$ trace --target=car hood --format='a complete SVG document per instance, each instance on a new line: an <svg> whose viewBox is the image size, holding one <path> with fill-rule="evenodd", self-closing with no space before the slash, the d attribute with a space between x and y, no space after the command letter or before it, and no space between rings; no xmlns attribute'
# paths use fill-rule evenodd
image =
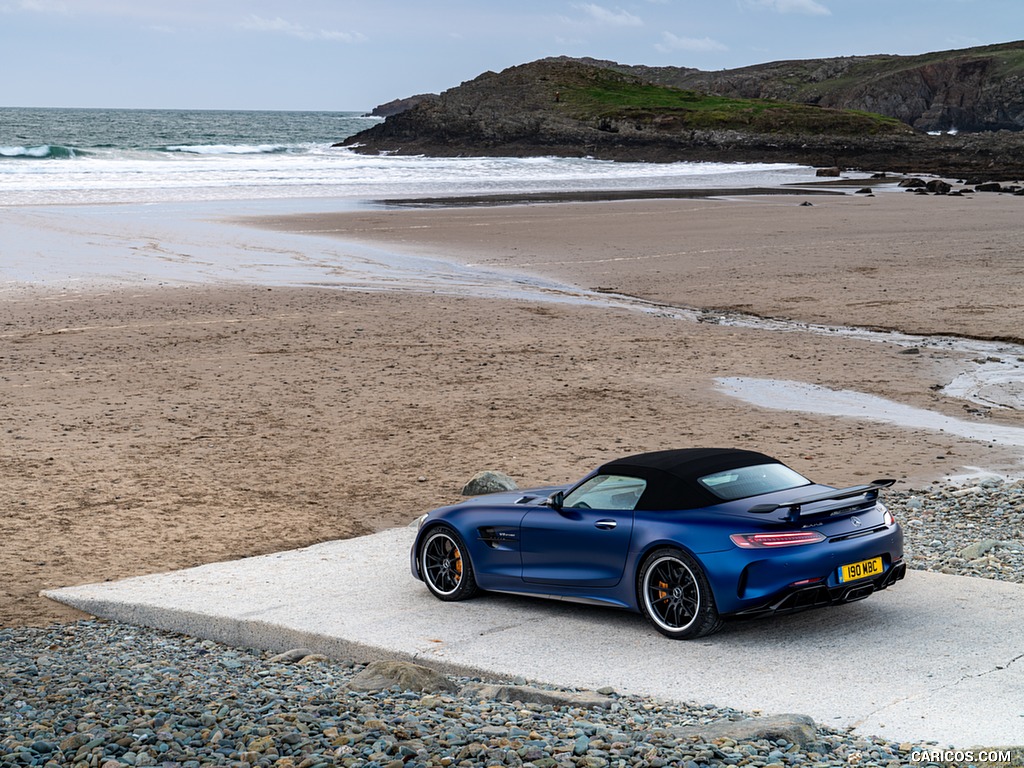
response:
<svg viewBox="0 0 1024 768"><path fill-rule="evenodd" d="M552 494L560 490L564 490L569 486L563 485L528 489L491 493L473 497L460 502L456 506L474 506L487 507L512 505L533 506L542 504Z"/></svg>

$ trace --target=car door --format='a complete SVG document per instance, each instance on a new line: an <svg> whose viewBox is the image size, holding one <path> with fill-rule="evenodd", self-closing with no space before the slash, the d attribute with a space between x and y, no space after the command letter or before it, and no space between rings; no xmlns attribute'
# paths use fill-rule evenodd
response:
<svg viewBox="0 0 1024 768"><path fill-rule="evenodd" d="M530 510L521 521L521 552L524 582L556 586L614 587L621 580L633 528L633 510L647 483L641 479L616 475L599 475L586 480L566 495L561 507L541 506Z"/></svg>

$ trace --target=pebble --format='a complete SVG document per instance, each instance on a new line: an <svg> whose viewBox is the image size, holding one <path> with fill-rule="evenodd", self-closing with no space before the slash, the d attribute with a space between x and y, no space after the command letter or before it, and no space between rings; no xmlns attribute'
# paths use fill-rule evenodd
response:
<svg viewBox="0 0 1024 768"><path fill-rule="evenodd" d="M182 635L101 620L86 620L64 625L0 630L0 767L30 766L88 768L227 766L231 768L428 768L484 766L525 766L529 768L654 768L658 766L826 766L851 764L851 758L876 766L912 765L912 750L933 744L900 744L881 738L867 738L818 726L815 740L804 747L765 739L746 742L673 736L672 729L750 717L746 713L707 704L685 704L611 693L612 706L602 709L490 700L448 692L425 695L392 688L371 693L348 690L347 683L366 666L346 660L283 664L270 653L228 647ZM481 682L478 678L448 677L458 689Z"/></svg>
<svg viewBox="0 0 1024 768"><path fill-rule="evenodd" d="M901 523L905 537L905 550L908 566L913 569L1020 583L1024 583L1024 480L1007 480L990 476L966 487L953 484L939 484L923 490L885 491L883 501Z"/></svg>

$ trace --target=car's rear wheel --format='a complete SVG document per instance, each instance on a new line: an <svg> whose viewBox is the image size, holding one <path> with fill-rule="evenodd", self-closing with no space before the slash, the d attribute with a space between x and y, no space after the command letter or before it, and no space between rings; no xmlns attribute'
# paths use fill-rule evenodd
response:
<svg viewBox="0 0 1024 768"><path fill-rule="evenodd" d="M445 601L456 601L470 598L479 591L475 579L473 568L464 544L455 530L446 525L440 525L431 530L423 541L420 550L420 572L428 588L435 597Z"/></svg>
<svg viewBox="0 0 1024 768"><path fill-rule="evenodd" d="M677 639L692 639L710 634L721 628L722 621L716 609L712 592L703 571L693 558L681 550L670 548L655 550L646 560L640 571L637 585L639 603L644 614L659 632L669 637Z"/></svg>

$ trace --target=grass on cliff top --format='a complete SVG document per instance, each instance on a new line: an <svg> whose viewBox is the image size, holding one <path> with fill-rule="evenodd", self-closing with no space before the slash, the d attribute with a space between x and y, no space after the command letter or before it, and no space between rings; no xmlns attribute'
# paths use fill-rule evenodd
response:
<svg viewBox="0 0 1024 768"><path fill-rule="evenodd" d="M794 103L754 99L735 99L628 80L608 70L606 76L595 74L586 82L566 86L560 92L560 102L573 111L581 119L630 120L660 124L671 128L714 129L731 129L762 132L866 134L903 133L909 129L896 119L863 112L827 109Z"/></svg>

